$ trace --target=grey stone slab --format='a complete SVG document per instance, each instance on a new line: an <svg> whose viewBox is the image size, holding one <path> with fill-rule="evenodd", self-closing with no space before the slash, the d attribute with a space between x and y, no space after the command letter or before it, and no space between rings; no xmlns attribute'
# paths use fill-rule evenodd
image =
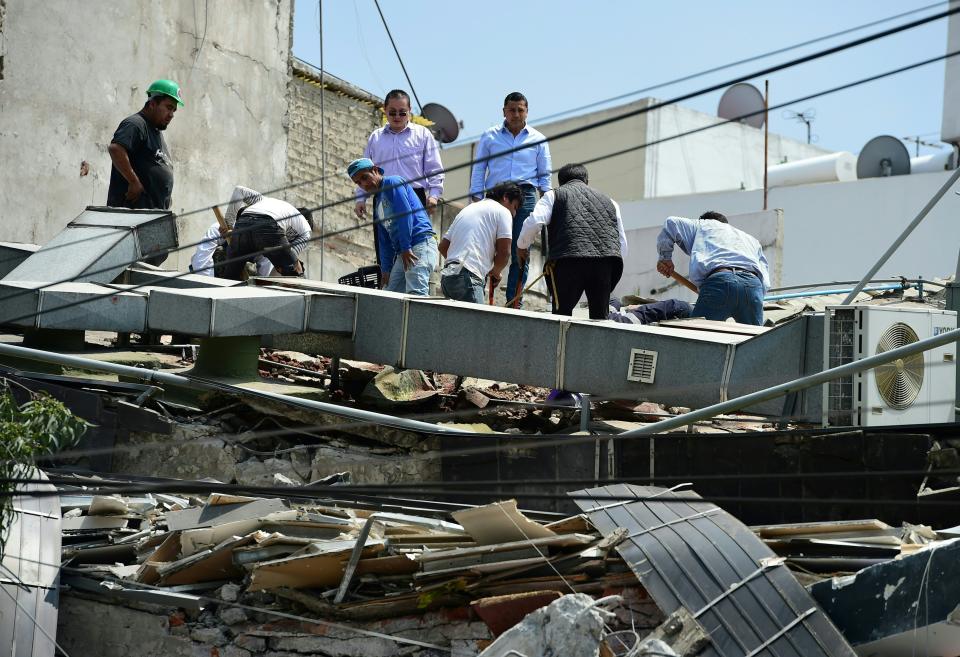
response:
<svg viewBox="0 0 960 657"><path fill-rule="evenodd" d="M243 336L271 334L300 333L305 330L307 298L299 293L260 289L250 286L214 288L152 290L148 301L148 327L152 330L208 337Z"/></svg>
<svg viewBox="0 0 960 657"><path fill-rule="evenodd" d="M94 330L124 332L140 332L146 328L146 294L134 292L124 292L91 283L62 283L54 285L41 282L4 281L0 281L0 323L24 327L69 330Z"/></svg>
<svg viewBox="0 0 960 657"><path fill-rule="evenodd" d="M444 300L437 300L411 297L409 301L405 350L402 363L404 367L418 368L539 386L555 386L557 354L563 324L567 319L547 314ZM358 312L358 330L365 317Z"/></svg>

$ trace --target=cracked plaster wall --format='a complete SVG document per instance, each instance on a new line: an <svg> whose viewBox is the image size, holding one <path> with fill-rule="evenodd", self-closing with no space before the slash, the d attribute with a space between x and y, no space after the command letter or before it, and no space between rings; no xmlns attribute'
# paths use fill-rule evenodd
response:
<svg viewBox="0 0 960 657"><path fill-rule="evenodd" d="M0 160L5 164L0 182L0 240L45 243L89 204L104 205L110 176L108 144L119 122L142 107L147 86L156 78L169 77L180 83L186 105L178 111L165 136L175 161L174 212L181 213L226 199L237 182L266 191L286 183L287 121L292 0L240 0L228 3L203 0L137 0L77 3L70 0L7 0L1 43L5 77L0 83ZM209 210L179 218L180 244L196 241L215 218ZM192 248L167 260L170 267L186 268ZM80 176L83 161L89 162L89 175Z"/></svg>

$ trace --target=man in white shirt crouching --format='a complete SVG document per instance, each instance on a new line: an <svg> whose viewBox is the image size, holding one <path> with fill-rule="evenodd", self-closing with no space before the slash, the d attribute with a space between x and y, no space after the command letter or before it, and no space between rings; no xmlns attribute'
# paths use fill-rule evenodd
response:
<svg viewBox="0 0 960 657"><path fill-rule="evenodd" d="M489 277L494 288L499 284L503 269L509 264L512 235L512 220L523 200L523 192L515 182L503 182L488 190L484 199L469 205L460 212L440 242L439 251L445 259L445 264L441 272L441 287L445 298L476 303L484 303L485 280Z"/></svg>

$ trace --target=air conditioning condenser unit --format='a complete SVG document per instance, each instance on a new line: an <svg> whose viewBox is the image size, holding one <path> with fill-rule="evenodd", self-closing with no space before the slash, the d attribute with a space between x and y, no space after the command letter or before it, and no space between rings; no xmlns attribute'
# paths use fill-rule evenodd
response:
<svg viewBox="0 0 960 657"><path fill-rule="evenodd" d="M956 397L956 343L949 344L897 360L890 363L831 381L823 386L823 422L825 426L881 426L953 422ZM941 334L957 327L957 312L937 309L873 306L830 306L825 309L824 370L859 360Z"/></svg>

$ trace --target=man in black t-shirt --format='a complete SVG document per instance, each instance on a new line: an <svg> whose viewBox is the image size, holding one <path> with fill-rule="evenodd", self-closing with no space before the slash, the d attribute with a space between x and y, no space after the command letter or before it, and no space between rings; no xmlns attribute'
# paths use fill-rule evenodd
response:
<svg viewBox="0 0 960 657"><path fill-rule="evenodd" d="M107 205L113 207L170 209L173 184L172 159L162 134L172 119L178 107L183 105L179 86L171 80L156 80L147 90L148 100L139 112L124 119L115 132L108 149L112 162L112 168L107 201Z"/></svg>

